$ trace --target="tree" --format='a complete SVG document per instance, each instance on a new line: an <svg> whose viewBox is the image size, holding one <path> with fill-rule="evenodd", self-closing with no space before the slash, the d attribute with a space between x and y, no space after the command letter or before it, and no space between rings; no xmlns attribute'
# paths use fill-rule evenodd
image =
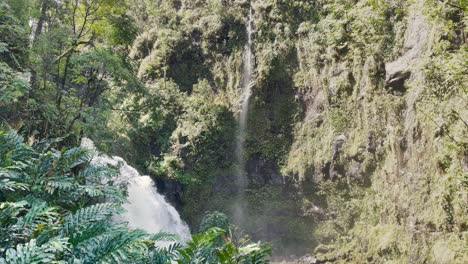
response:
<svg viewBox="0 0 468 264"><path fill-rule="evenodd" d="M0 3L0 120L4 120L9 119L13 125L20 119L20 115L17 110L18 106L18 101L28 92L29 88L26 71L29 44L28 46L27 24L23 16L22 9L26 9L25 1L7 1ZM15 4L12 6L9 4Z"/></svg>

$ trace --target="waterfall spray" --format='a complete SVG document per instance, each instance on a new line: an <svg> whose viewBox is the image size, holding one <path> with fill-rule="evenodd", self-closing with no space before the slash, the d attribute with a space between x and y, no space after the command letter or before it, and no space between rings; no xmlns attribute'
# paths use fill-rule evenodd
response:
<svg viewBox="0 0 468 264"><path fill-rule="evenodd" d="M245 144L247 129L247 122L250 97L252 93L252 88L254 80L254 65L253 42L252 38L253 30L252 24L253 20L252 8L250 5L248 19L246 28L247 34L247 42L244 48L243 57L243 63L241 85L242 93L240 99L240 111L238 123L238 132L236 146L236 157L237 161L236 174L236 183L239 196L234 208L234 216L236 221L240 223L244 217L243 218L245 204L244 197L244 192L247 186L247 178L245 166Z"/></svg>

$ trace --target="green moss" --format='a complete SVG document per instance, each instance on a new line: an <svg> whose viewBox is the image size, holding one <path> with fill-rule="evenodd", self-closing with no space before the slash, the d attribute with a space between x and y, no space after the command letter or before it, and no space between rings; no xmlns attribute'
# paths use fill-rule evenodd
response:
<svg viewBox="0 0 468 264"><path fill-rule="evenodd" d="M256 78L249 113L246 157L272 161L281 168L282 174L299 180L293 195L278 187L260 186L247 190L249 224L244 228L255 237L273 241L275 247L300 244L311 249L319 243L317 255L344 263L395 263L463 260L467 254L457 252L467 225L466 189L468 178L462 166L467 149L466 134L465 72L466 48L455 29L465 27L461 12L433 0L422 1L328 0L315 3L300 1L259 0L254 2ZM186 2L187 8L178 9L170 5L161 7L161 17L156 34L151 33L139 42L157 40L154 50L140 62L150 81L160 84L173 84L174 92L182 98L170 112L177 112L171 123L169 113L150 116L149 120L156 120L145 133L144 145L163 137L168 141L155 143L164 150L152 158L153 173L163 177L172 177L184 183L183 214L193 226L197 226L204 211L221 211L229 215L234 198L228 186L219 186L223 179L229 178L232 170L242 59L242 48L245 42L245 16L248 4L239 2L197 1ZM425 2L433 23L428 48L433 51L429 57L420 59L411 79L405 83L406 91L395 95L385 89L385 64L398 58L404 51L405 32L410 11L419 9ZM336 138L343 134L346 138L341 147L334 150ZM305 208L319 206L319 212L307 214ZM328 179L331 168L337 172L333 180ZM444 251L450 256L445 259L441 256ZM451 243L440 242L449 237ZM150 136L157 132L161 137Z"/></svg>
<svg viewBox="0 0 468 264"><path fill-rule="evenodd" d="M324 259L340 259L344 262L360 263L365 262L385 263L426 262L436 239L435 232L461 234L467 222L460 197L466 197L465 179L459 163L466 154L466 137L460 136L468 131L459 115L467 110L454 94L462 95L466 92L460 82L467 76L460 74L460 63L455 62L465 57L462 46L448 51L453 44L442 46L442 52L436 50L437 55L425 62L428 82L416 79L406 84L410 92L400 98L383 91L382 74L379 64L384 60L390 60L398 56L402 41L396 36L402 36L408 5L396 6L387 2L377 7L373 1L361 1L351 8L354 13L344 18L334 18L344 6L329 6L327 16L312 26L304 25L297 45L300 69L295 76L296 86L311 99L307 103L314 112L314 119L305 121L296 126L293 143L283 173L317 181L322 196L310 198L313 203L323 205L329 217L321 221L314 236L325 245L327 253L320 253ZM335 183L321 180L333 158L331 150L334 140L342 132L347 138L335 163L344 167L344 177L358 165L359 179L344 178ZM318 108L317 91L346 91L353 88L353 92L327 92L327 101ZM455 256L443 244L438 251L447 250L453 263L465 259L466 253ZM352 65L352 79L343 78L341 65ZM352 29L350 34L339 29L341 21ZM453 32L453 27L445 27L444 32ZM441 80L452 83L445 87ZM446 72L454 75L447 77ZM368 28L365 32L359 28Z"/></svg>

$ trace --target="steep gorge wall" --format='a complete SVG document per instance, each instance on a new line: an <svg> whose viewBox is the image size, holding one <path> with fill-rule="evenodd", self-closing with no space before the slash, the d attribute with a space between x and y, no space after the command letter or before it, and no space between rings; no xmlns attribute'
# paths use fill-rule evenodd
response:
<svg viewBox="0 0 468 264"><path fill-rule="evenodd" d="M217 210L230 214L236 193L233 181L235 170L235 150L236 118L238 116L243 47L246 40L245 20L249 7L249 1L166 1L154 2L141 0L131 12L142 32L137 38L130 54L133 60L138 66L139 77L146 82L148 88L146 94L132 98L127 102L140 111L128 114L130 129L126 141L139 151L126 157L143 170L157 178L160 187L166 188L168 195L178 203L184 217L195 231L205 212ZM241 227L256 239L271 241L279 253L296 251L300 254L313 247L313 241L310 217L302 217L301 204L295 190L283 185L284 180L279 170L281 164L292 142L293 124L300 119L295 117L300 111L300 104L295 97L295 91L290 70L295 65L294 45L288 43L290 54L285 56L284 49L273 44L275 34L270 27L271 20L267 16L260 35L260 25L256 25L254 38L256 58L257 79L249 113L246 158L250 181L247 197L248 202L246 226ZM268 7L259 2L252 2L257 14L269 14L259 9ZM275 6L274 11L282 16ZM292 33L282 38L287 39Z"/></svg>
<svg viewBox="0 0 468 264"><path fill-rule="evenodd" d="M251 101L246 146L247 169L250 182L247 193L249 225L242 227L255 238L273 242L279 254L294 254L314 253L319 259L361 263L365 262L462 263L466 261L467 195L467 146L468 122L466 74L466 7L435 0L388 1L380 0L347 0L299 1L255 0L250 3L254 11L254 40L256 64L256 80ZM172 195L180 202L183 215L195 229L205 211L219 210L228 213L233 200L234 139L238 106L242 46L245 42L245 19L249 5L249 1L160 1L156 7L151 1L141 0L148 8L132 10L143 32L135 41L131 56L139 65L140 78L148 84L148 94L132 101L143 108L143 112L130 117L131 130L129 136L141 153L133 159L155 177L176 180L182 187L173 187Z"/></svg>
<svg viewBox="0 0 468 264"><path fill-rule="evenodd" d="M324 210L315 210L320 219L315 235L322 243L315 252L324 259L340 259L353 262L460 263L466 262L467 208L467 109L465 16L462 10L438 6L440 3L429 1L382 2L373 6L370 1L357 1L353 7L329 13L317 23L302 31L297 45L300 69L296 74L295 82L300 89L306 110L304 120L296 126L295 137L284 172L297 178L312 209L315 205ZM452 64L454 77L444 80L441 63ZM434 67L438 73L439 79L434 78ZM321 196L315 196L317 188ZM335 43L322 43L331 40Z"/></svg>

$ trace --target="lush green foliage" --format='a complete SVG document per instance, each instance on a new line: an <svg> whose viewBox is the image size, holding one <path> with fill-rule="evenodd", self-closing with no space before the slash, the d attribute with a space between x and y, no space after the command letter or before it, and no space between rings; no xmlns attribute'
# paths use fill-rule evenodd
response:
<svg viewBox="0 0 468 264"><path fill-rule="evenodd" d="M249 8L253 9L255 80L249 110L245 157L250 182L245 194L246 208L243 230L256 238L270 241L278 254L303 254L316 248L316 255L325 260L349 262L407 262L462 263L466 262L467 192L467 87L466 0L160 0L2 0L0 6L0 120L17 129L32 142L45 138L63 137L62 142L50 143L58 149L78 142L83 135L92 138L101 149L123 157L144 172L163 182L168 179L177 187L167 190L176 198L183 217L193 228L203 221L200 231L206 231L185 248L154 251L144 242L145 255L162 262L177 255L183 263L194 261L254 261L250 257L262 257L262 245L253 245L260 255L243 255L251 248L239 240L223 213L211 213L204 219L205 211L220 211L229 215L236 198L234 188L236 118L238 114L243 50L246 40L246 19ZM68 172L54 172L40 181L26 179L39 174L39 169L20 173L25 181L5 180L2 194L12 213L21 219L32 210L48 223L63 223L66 216L93 205L121 187L88 185L78 173L85 168L85 161ZM33 258L57 258L74 255L72 240L55 242L58 250L37 238L43 230L16 228L18 242L9 245L17 252L27 252ZM57 151L47 147L45 141L24 154L22 162L37 160L55 168L62 156L79 155L71 150ZM408 68L397 73L410 73L397 89L387 84L393 62ZM20 200L20 194L41 199L40 203ZM135 233L136 241L149 237ZM211 230L211 225L230 231ZM123 198L120 194L114 197L120 204ZM54 229L51 234L57 237L61 231ZM58 177L71 172L72 178ZM43 245L45 254L36 253Z"/></svg>
<svg viewBox="0 0 468 264"><path fill-rule="evenodd" d="M185 246L174 244L168 247L158 247L156 242L167 241L175 241L176 236L165 233L151 235L141 230L129 230L125 225L111 222L110 217L122 211L121 204L125 202L125 186L116 182L117 172L114 168L89 164L93 156L87 150L80 148L57 150L52 147L57 141L43 141L31 146L26 145L21 137L12 131L0 130L0 263L47 263L63 261L75 263L170 263L174 261L181 263L265 263L268 257L269 249L261 244L243 244L239 247L235 246L224 230L207 220L204 225L204 232L193 236L192 240Z"/></svg>
<svg viewBox="0 0 468 264"><path fill-rule="evenodd" d="M120 212L120 205L125 201L124 186L115 185L116 169L99 166L89 165L92 155L82 148L73 148L60 151L50 147L57 141L43 141L31 147L23 143L23 139L15 133L2 130L0 136L1 178L0 190L1 194L1 254L3 263L48 263L63 260L77 261L83 263L129 262L133 259L142 260L149 257L152 248L151 236L140 230L128 230L124 225L114 224L109 221L111 215Z"/></svg>
<svg viewBox="0 0 468 264"><path fill-rule="evenodd" d="M126 1L122 0L64 1L38 0L29 0L11 1L2 1L0 8L1 27L0 51L2 55L0 63L0 81L2 94L0 98L1 118L20 130L42 137L59 136L71 136L67 141L77 141L75 135L82 133L96 133L95 126L104 127L111 115L111 111L117 103L122 101L122 94L138 91L142 87L138 79L134 76L131 65L124 58L127 53L127 48L138 32L132 21L125 13Z"/></svg>
<svg viewBox="0 0 468 264"><path fill-rule="evenodd" d="M304 95L306 110L305 119L297 124L294 134L295 139L282 172L298 179L306 194L304 200L324 210L313 213L320 219L313 235L321 244L315 251L320 258L346 263L381 262L394 263L407 262L466 263L466 254L458 252L466 244L465 227L466 202L459 199L467 196L464 167L466 156L466 105L466 62L466 40L461 40L466 30L466 1L344 1L321 1L316 20L305 21L299 26L296 45L300 65L294 75L295 87ZM393 63L402 66L409 50L419 48L411 42L420 34L419 47L421 55L415 56L407 68L411 75L397 92L386 84Z"/></svg>

